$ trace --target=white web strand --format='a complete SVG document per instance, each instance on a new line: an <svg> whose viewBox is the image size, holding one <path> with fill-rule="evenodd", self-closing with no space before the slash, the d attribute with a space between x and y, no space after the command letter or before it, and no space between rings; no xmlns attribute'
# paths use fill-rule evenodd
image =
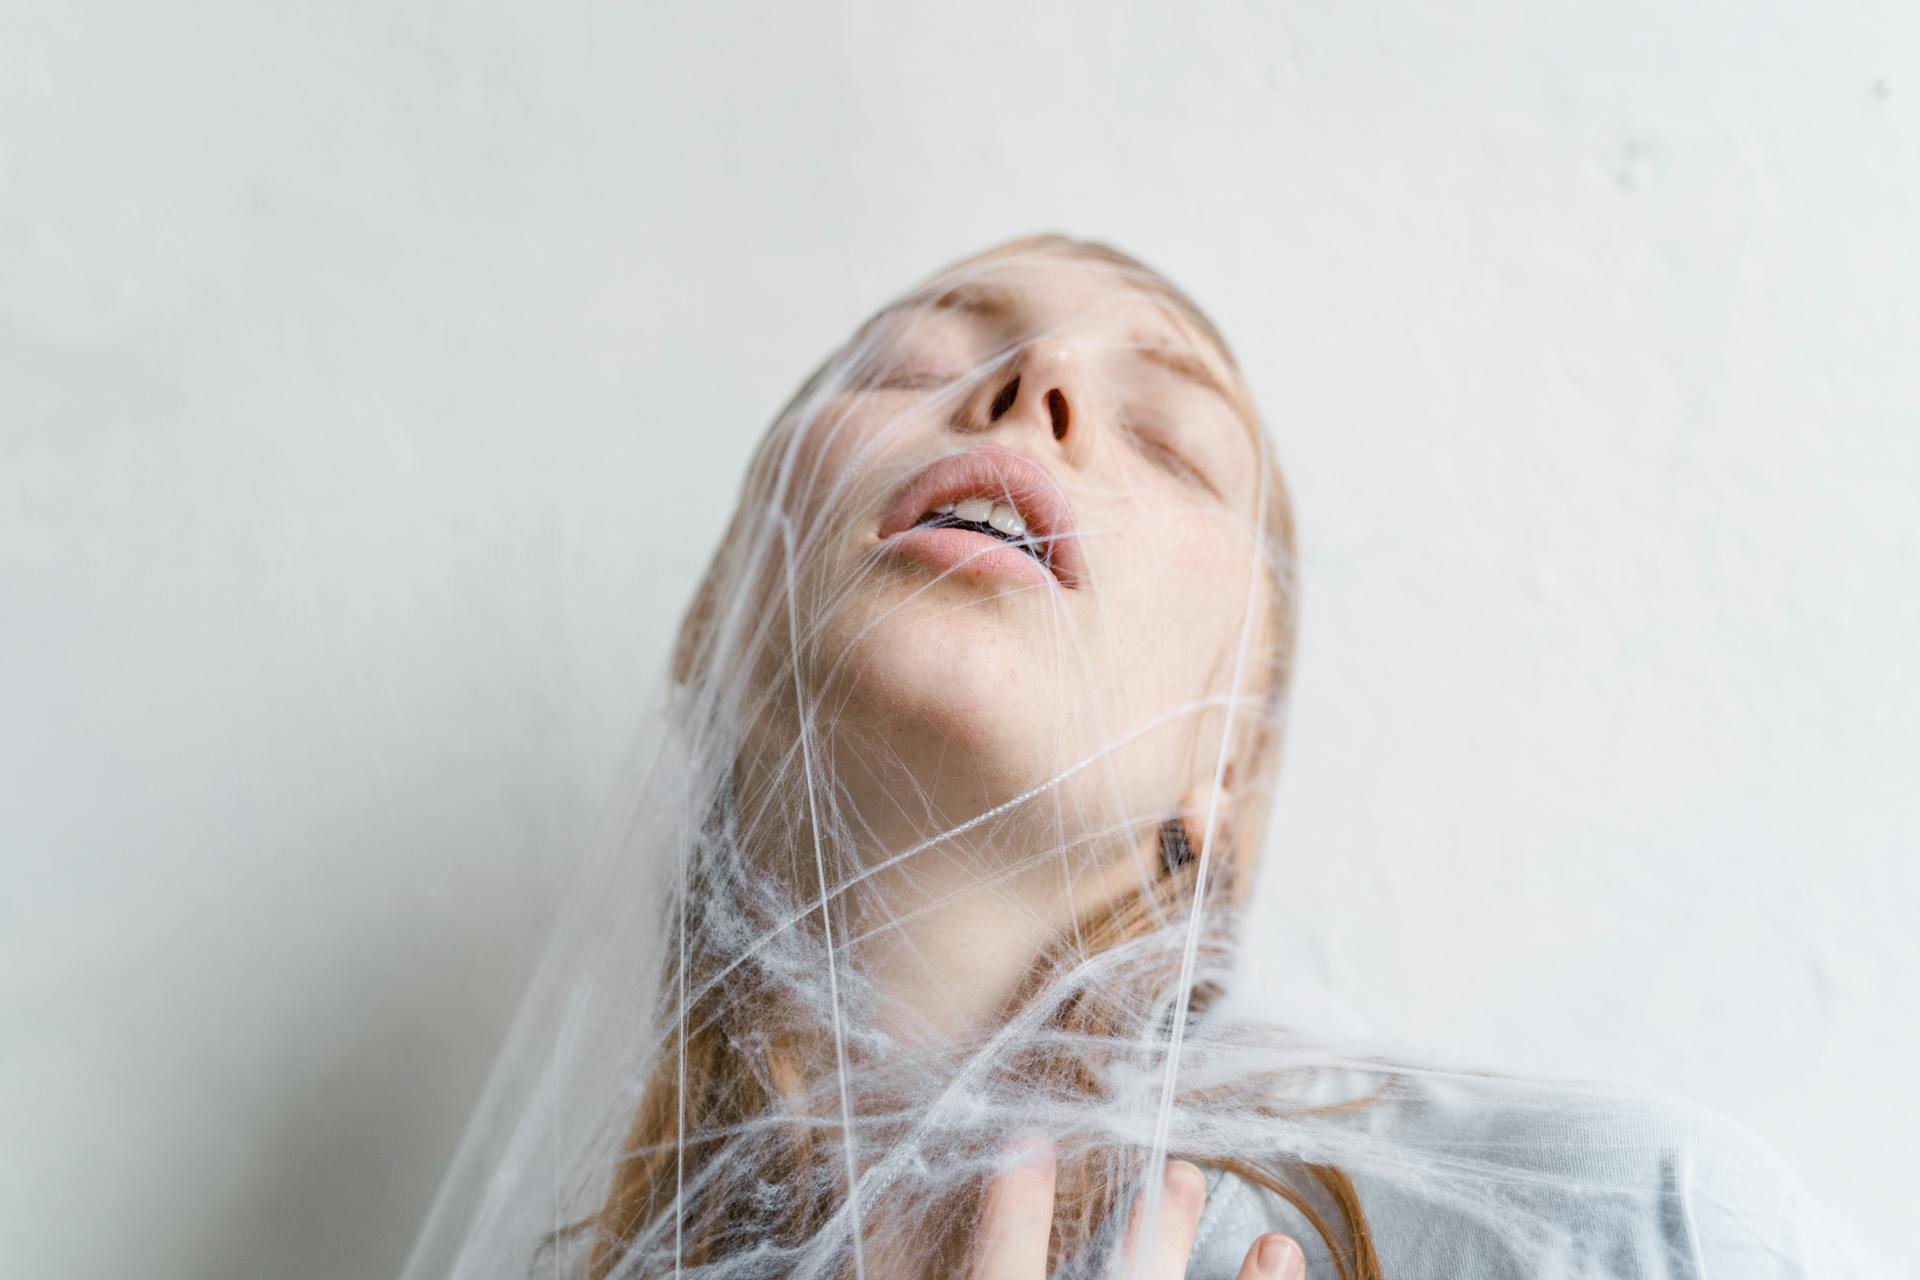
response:
<svg viewBox="0 0 1920 1280"><path fill-rule="evenodd" d="M786 597L790 636L790 654L798 721L801 727L800 744L809 824L819 888L818 906L826 954L826 963L847 1182L847 1203L855 1280L864 1280L863 1233L858 1196L860 1182L844 1025L824 845L820 829L811 741L812 712L806 700L799 664L799 646L791 525L784 517L780 519L786 575Z"/></svg>
<svg viewBox="0 0 1920 1280"><path fill-rule="evenodd" d="M1245 681L1245 660L1250 647L1260 591L1261 559L1254 557L1247 587L1241 627L1235 646L1229 696L1217 748L1200 845L1197 851L1193 895L1188 911L1155 1121L1143 1194L1145 1198L1144 1222L1157 1222L1163 1187L1181 1050L1184 1044L1196 969L1201 920L1216 840L1218 814L1225 786L1229 751L1236 725L1236 697ZM1268 496L1262 468L1253 527L1264 528ZM1151 1249L1142 1248L1134 1261L1134 1277L1142 1276Z"/></svg>

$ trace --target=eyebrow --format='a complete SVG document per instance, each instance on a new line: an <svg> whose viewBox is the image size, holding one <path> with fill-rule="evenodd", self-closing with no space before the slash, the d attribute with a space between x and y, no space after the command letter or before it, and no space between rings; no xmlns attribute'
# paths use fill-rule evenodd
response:
<svg viewBox="0 0 1920 1280"><path fill-rule="evenodd" d="M1019 311L1021 307L1019 292L1013 289L980 282L971 282L958 285L925 304L936 310L953 310L987 319L1003 319Z"/></svg>

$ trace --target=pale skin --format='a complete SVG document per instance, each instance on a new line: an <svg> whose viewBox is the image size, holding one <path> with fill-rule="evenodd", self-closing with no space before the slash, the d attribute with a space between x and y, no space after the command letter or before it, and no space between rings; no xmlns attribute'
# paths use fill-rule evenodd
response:
<svg viewBox="0 0 1920 1280"><path fill-rule="evenodd" d="M1249 427L1230 404L1230 375L1217 349L1114 270L1043 258L994 267L949 297L918 301L873 326L879 374L850 384L820 412L832 427L802 441L799 473L834 480L798 497L799 535L810 547L799 597L833 602L806 622L811 685L835 730L823 745L877 865L912 847L926 851L865 883L854 904L879 924L861 946L862 965L888 991L895 1035L941 1039L973 1034L1014 988L1045 941L1101 905L1138 890L1154 846L1142 843L1138 814L1176 812L1198 821L1220 798L1220 715L1207 704L1227 694L1234 650L1249 634L1260 457ZM1065 589L1017 558L1002 572L983 559L954 571L876 532L902 481L959 450L1008 450L1039 470L1070 510L1080 581ZM967 1269L968 1280L1044 1280L1057 1174L1051 1147L1027 1146L989 1183ZM1135 1202L1114 1280L1174 1280L1185 1275L1206 1193L1199 1168L1171 1160L1160 1193ZM1239 1277L1300 1279L1306 1273L1297 1242L1272 1233L1249 1242ZM963 840L940 835L1040 785L1055 802L1014 811ZM1141 725L1161 725L1061 784L1062 770ZM1004 852L1037 846L1071 848L1073 861L1006 866ZM916 808L900 803L902 772L913 779Z"/></svg>
<svg viewBox="0 0 1920 1280"><path fill-rule="evenodd" d="M1000 1005L1045 940L1119 896L1138 892L1155 852L1142 816L1180 811L1197 831L1221 797L1217 775L1223 698L1250 606L1260 459L1254 433L1221 390L1235 380L1212 345L1109 267L1041 256L967 275L944 299L920 299L883 316L871 327L872 373L853 379L817 411L794 471L822 479L797 494L803 577L798 598L828 602L803 625L830 772L877 861L934 841L848 899L877 927L864 951L865 968L890 975L900 1009L921 1017L936 1037L966 1033ZM876 533L902 479L960 450L1003 449L1038 467L1069 507L1083 580L1070 591L970 565L964 574L927 564ZM953 840L941 834L1038 786L1048 796ZM1071 857L1008 867L1008 851L1070 847ZM777 760L794 739L783 720L756 754Z"/></svg>

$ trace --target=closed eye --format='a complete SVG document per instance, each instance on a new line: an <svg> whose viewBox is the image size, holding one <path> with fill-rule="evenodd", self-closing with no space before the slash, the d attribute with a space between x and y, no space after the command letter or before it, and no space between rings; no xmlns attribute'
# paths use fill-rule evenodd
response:
<svg viewBox="0 0 1920 1280"><path fill-rule="evenodd" d="M1224 497L1207 475L1169 442L1151 430L1135 428L1129 433L1149 460L1180 479L1203 488L1216 497Z"/></svg>

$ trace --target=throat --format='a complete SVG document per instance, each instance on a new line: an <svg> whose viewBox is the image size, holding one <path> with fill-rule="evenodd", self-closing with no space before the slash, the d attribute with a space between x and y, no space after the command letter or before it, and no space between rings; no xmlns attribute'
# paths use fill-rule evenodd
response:
<svg viewBox="0 0 1920 1280"><path fill-rule="evenodd" d="M887 919L867 928L856 959L877 994L880 1030L906 1044L927 1047L963 1043L989 1030L1028 975L1055 931L1053 903L1033 900L1019 883L983 878L979 861L968 859L951 868L958 875L915 876L911 883L894 883L881 889ZM1049 899L1058 895L1036 883L1034 898Z"/></svg>

